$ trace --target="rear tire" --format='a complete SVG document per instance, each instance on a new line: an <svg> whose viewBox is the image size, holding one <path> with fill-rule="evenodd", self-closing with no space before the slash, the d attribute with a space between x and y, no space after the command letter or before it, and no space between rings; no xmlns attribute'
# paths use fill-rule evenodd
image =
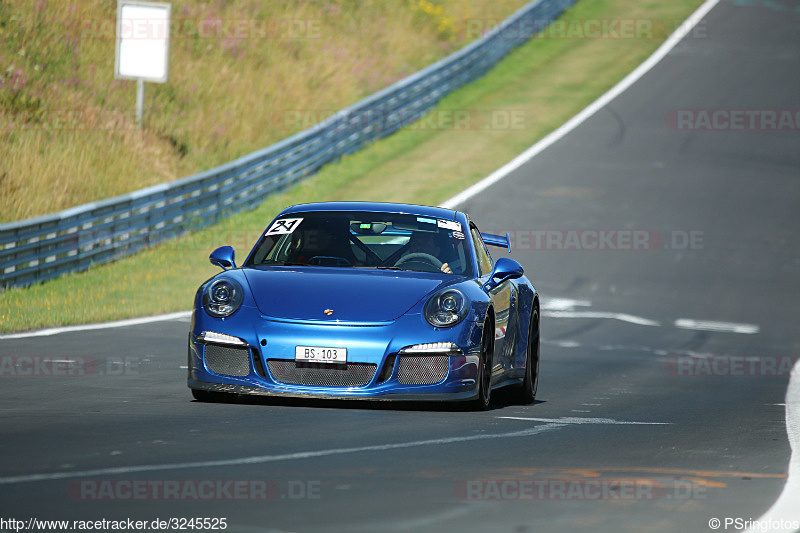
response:
<svg viewBox="0 0 800 533"><path fill-rule="evenodd" d="M194 399L200 402L211 403L230 403L236 400L237 396L236 394L196 389L191 389L192 395Z"/></svg>
<svg viewBox="0 0 800 533"><path fill-rule="evenodd" d="M474 410L484 411L489 409L491 402L491 391L492 358L494 347L494 328L491 320L487 320L484 325L481 342L481 353L479 363L477 382L478 382L478 397L474 400L472 405Z"/></svg>
<svg viewBox="0 0 800 533"><path fill-rule="evenodd" d="M516 403L527 405L534 401L538 387L540 352L539 319L539 312L538 307L534 307L529 328L526 356L525 374L523 382L516 391Z"/></svg>

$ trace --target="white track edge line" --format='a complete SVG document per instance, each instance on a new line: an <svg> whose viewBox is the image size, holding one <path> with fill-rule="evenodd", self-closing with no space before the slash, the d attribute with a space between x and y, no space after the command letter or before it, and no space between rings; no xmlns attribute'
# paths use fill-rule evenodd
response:
<svg viewBox="0 0 800 533"><path fill-rule="evenodd" d="M683 318L675 320L674 324L676 328L703 331L728 332L746 334L757 334L760 330L760 326L756 324L726 322L690 319Z"/></svg>
<svg viewBox="0 0 800 533"><path fill-rule="evenodd" d="M769 509L757 520L754 528L748 528L747 532L778 531L797 531L800 527L800 361L797 361L792 369L786 395L785 409L786 423L786 430L791 449L791 455L788 467L788 475L781 494Z"/></svg>
<svg viewBox="0 0 800 533"><path fill-rule="evenodd" d="M496 183L556 142L565 136L630 87L660 62L685 36L689 34L708 12L717 4L720 0L707 0L701 6L690 15L687 19L657 50L635 69L608 91L561 126L536 143L514 159L485 178L444 202L439 206L452 209Z"/></svg>
<svg viewBox="0 0 800 533"><path fill-rule="evenodd" d="M584 425L588 424L613 425L672 425L672 423L662 422L620 421L615 419L605 418L579 417L562 417L558 419L550 418L529 417L509 416L500 416L499 419L519 420L563 424L575 424Z"/></svg>
<svg viewBox="0 0 800 533"><path fill-rule="evenodd" d="M122 320L110 322L80 325L49 328L24 332L5 334L0 334L0 340L11 339L18 339L36 337L49 336L64 333L133 326L156 322L180 319L191 317L192 311L181 311L172 313L143 317Z"/></svg>
<svg viewBox="0 0 800 533"><path fill-rule="evenodd" d="M629 323L638 325L655 327L660 326L660 322L633 315L622 313L586 311L542 311L542 316L557 318L586 318L609 319L613 319Z"/></svg>
<svg viewBox="0 0 800 533"><path fill-rule="evenodd" d="M528 437L565 427L567 425L555 421L524 430L496 434L478 434L378 445L367 445L358 447L342 448L272 455L256 456L193 462L99 468L90 470L57 472L13 476L0 478L0 485L6 485L30 482L109 475L117 475L144 472L215 467L226 466L236 466L257 464L365 452L383 451L433 445L443 445L481 440Z"/></svg>

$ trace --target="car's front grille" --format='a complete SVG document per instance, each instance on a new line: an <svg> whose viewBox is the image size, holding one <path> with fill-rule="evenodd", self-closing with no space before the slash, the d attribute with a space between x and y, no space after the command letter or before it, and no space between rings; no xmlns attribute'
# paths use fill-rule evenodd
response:
<svg viewBox="0 0 800 533"><path fill-rule="evenodd" d="M397 373L399 382L407 385L421 385L438 383L446 378L449 368L449 357L446 355L401 355L399 359L398 369Z"/></svg>
<svg viewBox="0 0 800 533"><path fill-rule="evenodd" d="M277 382L300 385L334 387L357 387L366 385L371 381L377 369L377 365L368 363L349 363L343 364L321 363L310 363L296 362L295 360L269 359L267 365L270 373Z"/></svg>
<svg viewBox="0 0 800 533"><path fill-rule="evenodd" d="M208 343L205 347L205 362L208 369L212 372L219 374L235 376L247 376L250 372L250 356L248 348L221 346Z"/></svg>

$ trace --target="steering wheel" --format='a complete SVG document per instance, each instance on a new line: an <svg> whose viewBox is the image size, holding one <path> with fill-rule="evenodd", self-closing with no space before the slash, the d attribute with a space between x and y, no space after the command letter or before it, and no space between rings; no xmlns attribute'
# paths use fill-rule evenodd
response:
<svg viewBox="0 0 800 533"><path fill-rule="evenodd" d="M441 268L444 263L434 256L430 254L422 252L415 252L404 256L400 260L396 262L395 266L400 266L405 263L412 261L425 262L437 268L437 270L441 270Z"/></svg>

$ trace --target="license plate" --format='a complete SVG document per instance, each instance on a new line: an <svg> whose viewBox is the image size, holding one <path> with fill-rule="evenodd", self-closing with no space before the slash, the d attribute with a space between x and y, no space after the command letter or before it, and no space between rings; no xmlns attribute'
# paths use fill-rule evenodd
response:
<svg viewBox="0 0 800 533"><path fill-rule="evenodd" d="M346 348L323 347L297 346L295 357L296 361L324 363L345 363L347 359L347 352Z"/></svg>

